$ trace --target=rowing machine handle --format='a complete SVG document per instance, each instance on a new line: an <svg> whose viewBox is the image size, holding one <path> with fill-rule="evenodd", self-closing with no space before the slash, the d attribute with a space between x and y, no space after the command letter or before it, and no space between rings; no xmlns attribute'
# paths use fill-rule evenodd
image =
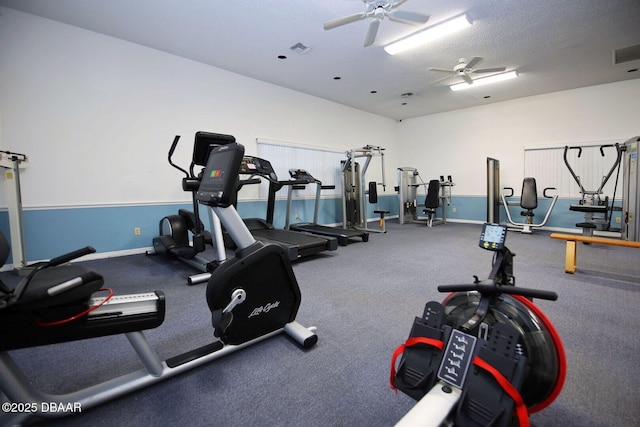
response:
<svg viewBox="0 0 640 427"><path fill-rule="evenodd" d="M474 284L450 285L444 285L438 286L438 292L458 292L477 291L485 295L496 295L501 293L505 294L520 295L525 297L536 298L554 301L558 299L556 292L526 288L511 286L503 286L492 284L476 283Z"/></svg>

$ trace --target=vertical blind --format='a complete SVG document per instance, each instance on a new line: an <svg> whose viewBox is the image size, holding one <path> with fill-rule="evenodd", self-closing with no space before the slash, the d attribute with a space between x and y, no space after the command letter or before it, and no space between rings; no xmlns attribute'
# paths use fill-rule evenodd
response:
<svg viewBox="0 0 640 427"><path fill-rule="evenodd" d="M572 176L564 161L564 146L524 148L524 169L525 177L535 177L539 193L545 187L555 187L559 197L576 198L581 198L580 188ZM604 158L601 154L600 146L611 145L619 141L603 141L597 142L571 144L570 147L581 147L581 154L578 158L579 149L568 149L567 154L567 161L579 178L585 190L594 191L598 189L604 178L609 172L616 161L617 153L615 147L603 147ZM616 167L603 189L602 199L606 196L612 197L619 169ZM620 199L622 183L619 180L615 198Z"/></svg>
<svg viewBox="0 0 640 427"><path fill-rule="evenodd" d="M325 147L313 146L258 138L256 142L258 147L258 157L268 160L272 165L277 175L279 180L289 180L289 169L303 169L310 173L313 177L321 181L323 185L336 185L335 189L322 191L322 195L333 196L339 196L341 192L341 168L340 161L347 159L344 151ZM315 197L316 186L312 185L303 190L296 191L296 197ZM260 198L266 198L268 194L268 184L262 183L260 189ZM285 188L276 195L280 198L286 198L287 193Z"/></svg>

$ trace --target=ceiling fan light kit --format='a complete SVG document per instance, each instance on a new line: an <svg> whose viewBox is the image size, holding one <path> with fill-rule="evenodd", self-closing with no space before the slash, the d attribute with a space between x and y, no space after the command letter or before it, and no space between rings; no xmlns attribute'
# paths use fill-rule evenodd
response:
<svg viewBox="0 0 640 427"><path fill-rule="evenodd" d="M363 0L365 7L365 11L326 22L323 26L325 30L329 30L341 26L370 18L372 19L367 32L364 43L364 47L370 46L374 43L381 23L385 17L393 21L405 24L414 25L420 25L426 23L430 17L419 13L396 10L394 10L408 0Z"/></svg>
<svg viewBox="0 0 640 427"><path fill-rule="evenodd" d="M471 21L467 15L464 14L459 16L432 26L401 39L384 47L384 49L388 54L393 55L415 48L431 41L461 30L472 25Z"/></svg>
<svg viewBox="0 0 640 427"><path fill-rule="evenodd" d="M504 73L498 74L487 77L475 79L473 81L471 84L464 82L449 86L452 91L457 91L466 89L485 85L511 79L519 77L517 71L512 71Z"/></svg>
<svg viewBox="0 0 640 427"><path fill-rule="evenodd" d="M367 19L371 19L365 39L364 46L371 46L374 42L383 18L407 24L419 25L427 22L430 17L418 13L394 10L408 0L362 0L365 5L365 11L329 21L324 24L324 29L328 30L348 24ZM464 82L448 86L452 91L456 91L518 77L517 71L505 72L507 67L479 68L475 67L484 59L480 57L474 57L469 60L460 57L458 64L451 68L429 67L429 71L443 72L450 75L432 82L431 86L452 78L461 78ZM383 48L388 54L393 55L419 47L429 42L452 34L471 26L472 22L468 15L465 13L420 30L389 44ZM471 74L498 73L484 78L472 79ZM412 95L410 92L401 96L405 97Z"/></svg>

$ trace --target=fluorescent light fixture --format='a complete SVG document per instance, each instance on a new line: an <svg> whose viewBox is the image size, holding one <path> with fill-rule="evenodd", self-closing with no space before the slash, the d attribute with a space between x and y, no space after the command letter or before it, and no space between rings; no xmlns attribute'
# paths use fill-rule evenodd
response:
<svg viewBox="0 0 640 427"><path fill-rule="evenodd" d="M518 77L517 71L511 71L504 73L498 74L491 76L477 79L473 80L473 83L471 84L465 82L449 86L452 91L457 91L476 87L501 81L506 80L512 79Z"/></svg>
<svg viewBox="0 0 640 427"><path fill-rule="evenodd" d="M394 42L384 47L384 49L388 54L393 55L419 46L423 44L436 39L460 30L469 26L472 24L467 15L464 14L457 17L432 26Z"/></svg>

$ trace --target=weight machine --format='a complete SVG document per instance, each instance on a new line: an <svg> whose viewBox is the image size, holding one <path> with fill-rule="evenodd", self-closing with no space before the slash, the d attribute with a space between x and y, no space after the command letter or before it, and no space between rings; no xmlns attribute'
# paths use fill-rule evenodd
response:
<svg viewBox="0 0 640 427"><path fill-rule="evenodd" d="M0 151L0 167L4 169L5 183L5 194L8 209L12 255L14 270L20 274L27 265L26 252L24 240L24 231L22 201L20 179L20 170L29 167L28 157L24 154L7 151Z"/></svg>
<svg viewBox="0 0 640 427"><path fill-rule="evenodd" d="M343 226L371 232L385 232L384 225L384 214L390 212L385 210L376 210L375 212L381 215L380 221L382 229L378 230L368 228L367 221L367 199L372 205L378 202L377 192L377 186L381 185L386 191L384 159L384 148L368 145L364 147L352 149L346 152L347 160L341 161L342 171L343 197ZM382 175L382 183L377 183L372 181L366 184L365 176L371 161L373 157L380 157L381 161ZM359 158L365 159L362 166L355 160Z"/></svg>
<svg viewBox="0 0 640 427"><path fill-rule="evenodd" d="M455 185L450 175L446 179L441 175L439 180L430 180L427 184L423 181L416 168L406 167L397 168L397 175L398 185L395 189L399 196L399 221L401 225L407 223L425 223L429 226L442 224L446 223L446 208L450 205L451 195L451 187ZM417 212L418 207L417 198L418 187L426 188L425 193L425 202L423 213L428 216L425 218L420 218ZM442 216L436 219L436 212L438 208L442 208Z"/></svg>
<svg viewBox="0 0 640 427"><path fill-rule="evenodd" d="M543 197L551 199L550 205L542 221L538 223L533 223L534 211L538 206L537 186L535 178L531 177L525 177L523 181L521 195L519 201L508 201L507 198L514 196L514 189L511 187L504 187L504 190L509 190L509 194L500 193L501 200L506 212L508 221L510 224L510 228L518 230L525 234L531 234L533 229L543 227L547 222L558 198L558 194L549 195L548 192L556 190L554 187L548 187L543 190ZM525 222L518 222L514 221L508 206L518 206L523 209L520 214L526 218Z"/></svg>
<svg viewBox="0 0 640 427"><path fill-rule="evenodd" d="M583 147L577 146L565 146L563 154L564 163L579 187L582 197L578 204L571 204L569 210L584 213L584 221L576 224L576 227L580 227L583 231L583 235L591 237L594 231L610 231L610 221L614 210L615 194L617 187L617 177L610 206L608 196L603 198L603 189L615 170L620 168L622 156L625 149L625 144L614 143L600 146L599 150L602 157L605 157L605 148L615 148L616 152L616 157L610 170L602 179L596 190L586 190L580 177L577 175L567 159L569 150L578 150L577 158L581 157Z"/></svg>
<svg viewBox="0 0 640 427"><path fill-rule="evenodd" d="M640 196L638 186L638 182L640 179L640 169L638 161L638 146L640 142L640 137L636 136L628 140L624 143L625 148L622 161L623 165L622 221L621 236L624 240L635 241L640 241L640 223L638 215L640 212Z"/></svg>

